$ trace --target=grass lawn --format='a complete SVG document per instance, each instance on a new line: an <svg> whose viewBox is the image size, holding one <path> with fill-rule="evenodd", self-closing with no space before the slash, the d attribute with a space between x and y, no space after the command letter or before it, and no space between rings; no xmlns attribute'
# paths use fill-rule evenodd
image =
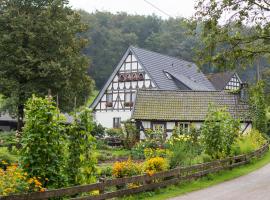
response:
<svg viewBox="0 0 270 200"><path fill-rule="evenodd" d="M246 165L235 168L231 170L228 170L209 175L207 176L194 181L189 182L185 182L181 184L171 186L151 192L147 192L140 194L128 197L123 198L123 199L130 200L140 199L155 200L161 200L182 195L186 193L205 188L215 185L219 183L233 179L243 175L245 175L260 168L269 163L270 163L270 151L268 151L264 157L253 161L250 163Z"/></svg>

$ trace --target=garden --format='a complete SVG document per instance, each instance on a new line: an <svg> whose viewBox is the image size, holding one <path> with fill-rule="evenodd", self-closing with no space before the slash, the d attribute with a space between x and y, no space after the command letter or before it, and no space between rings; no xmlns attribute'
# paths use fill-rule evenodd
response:
<svg viewBox="0 0 270 200"><path fill-rule="evenodd" d="M192 124L189 131L176 126L170 139L164 140L162 130L146 130L146 139L139 142L139 132L134 124L130 121L124 122L121 129L105 129L93 121L91 111L87 108L82 110L79 114L75 115L72 124L67 124L65 118L60 112L52 98L42 98L34 96L26 103L26 121L22 133L12 132L5 132L0 134L0 195L7 195L21 193L40 192L63 187L94 183L106 179L130 177L145 174L152 176L157 173L180 167L185 167L237 155L246 154L262 147L267 141L267 136L255 129L246 134L240 133L240 121L233 118L225 108L219 110L210 105L208 114L200 129L196 129ZM122 187L132 188L139 186L133 183ZM116 146L111 146L112 141L118 141Z"/></svg>

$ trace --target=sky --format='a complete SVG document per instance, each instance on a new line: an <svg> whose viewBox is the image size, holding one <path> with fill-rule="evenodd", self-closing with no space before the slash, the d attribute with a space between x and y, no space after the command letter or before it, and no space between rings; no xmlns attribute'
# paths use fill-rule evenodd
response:
<svg viewBox="0 0 270 200"><path fill-rule="evenodd" d="M70 5L75 9L82 9L91 13L97 10L102 11L109 11L115 13L123 11L132 14L146 15L150 15L154 14L163 18L166 19L170 17L191 17L194 13L194 6L195 0L70 0Z"/></svg>

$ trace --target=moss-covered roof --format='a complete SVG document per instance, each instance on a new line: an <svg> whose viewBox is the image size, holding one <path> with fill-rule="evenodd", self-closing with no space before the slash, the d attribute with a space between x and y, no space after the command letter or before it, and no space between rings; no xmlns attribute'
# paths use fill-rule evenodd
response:
<svg viewBox="0 0 270 200"><path fill-rule="evenodd" d="M211 104L215 107L221 108L226 107L231 114L234 118L238 118L242 121L250 121L249 108L247 103L240 101L239 94L234 94L224 91L189 91L191 90L181 91L157 90L138 90L136 100L132 116L133 119L149 120L174 121L204 121L208 111L209 105Z"/></svg>

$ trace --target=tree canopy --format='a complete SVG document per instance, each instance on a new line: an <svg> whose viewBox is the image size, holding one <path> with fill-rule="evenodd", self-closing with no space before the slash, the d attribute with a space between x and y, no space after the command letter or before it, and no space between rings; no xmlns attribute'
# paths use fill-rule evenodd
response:
<svg viewBox="0 0 270 200"><path fill-rule="evenodd" d="M60 108L67 111L74 107L74 99L76 96L76 105L83 104L93 88L93 82L87 74L87 70L89 66L89 59L81 53L88 41L77 34L85 31L87 27L81 23L80 16L69 7L67 0L52 0L48 1L38 0L5 0L0 2L0 92L7 101L6 108L10 111L18 114L21 121L23 117L23 106L26 101L32 94L43 95L47 94L49 88L52 92L52 95L58 95Z"/></svg>
<svg viewBox="0 0 270 200"><path fill-rule="evenodd" d="M107 12L101 12L89 13L82 11L80 11L83 23L89 24L89 28L87 32L82 35L91 40L90 45L85 48L84 53L92 58L92 65L89 72L94 79L98 88L100 89L106 81L121 58L126 49L131 45L137 46L169 55L178 57L192 62L194 56L193 49L197 41L195 37L187 34L188 29L186 28L187 20L182 18L163 20L155 15L149 16L129 15L125 13L112 14Z"/></svg>
<svg viewBox="0 0 270 200"><path fill-rule="evenodd" d="M270 5L269 1L263 0L217 0L213 1L209 0L198 0L196 7L196 21L200 21L201 34L204 48L200 52L199 57L200 63L205 63L210 62L219 67L233 69L237 66L245 67L253 63L259 58L264 57L269 60L270 56L270 18L269 13L270 9Z"/></svg>
<svg viewBox="0 0 270 200"><path fill-rule="evenodd" d="M203 59L197 59L197 53L204 51L204 40L201 40L200 33L203 31L202 26L196 26L193 31L194 25L200 24L196 18L195 24L190 20L182 18L172 18L164 20L154 15L150 16L129 15L125 13L112 14L107 12L102 12L88 13L84 11L79 11L82 17L83 23L88 24L90 28L82 35L91 41L87 47L83 51L86 55L90 57L92 61L89 73L95 81L98 89L102 87L107 80L123 54L130 44L143 48L179 58L189 61L195 62L199 60L203 63L201 66L202 71L206 73L213 72L217 72L223 69L208 65L207 60L205 63L205 57L202 56ZM256 69L256 64L244 71L237 66L237 71L243 80L254 81L254 76ZM267 67L267 59L261 59L261 64L263 69Z"/></svg>

